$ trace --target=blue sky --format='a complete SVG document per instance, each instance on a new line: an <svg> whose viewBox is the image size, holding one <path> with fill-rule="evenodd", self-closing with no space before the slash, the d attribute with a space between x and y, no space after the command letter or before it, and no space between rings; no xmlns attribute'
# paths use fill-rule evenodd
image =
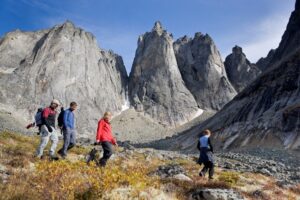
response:
<svg viewBox="0 0 300 200"><path fill-rule="evenodd" d="M293 11L295 0L0 0L0 35L2 36L7 32L17 29L28 31L49 28L57 24L61 24L68 19L75 23L75 25L93 33L96 37L101 48L107 49L111 49L122 56L129 73L136 49L138 36L151 29L155 21L161 21L165 29L172 33L175 39L185 35L193 36L195 32L207 33L211 35L222 55L223 59L230 53L233 46L237 44L242 46L247 56L252 62L256 62L258 58L265 56L271 48L276 48L286 27L291 11Z"/></svg>

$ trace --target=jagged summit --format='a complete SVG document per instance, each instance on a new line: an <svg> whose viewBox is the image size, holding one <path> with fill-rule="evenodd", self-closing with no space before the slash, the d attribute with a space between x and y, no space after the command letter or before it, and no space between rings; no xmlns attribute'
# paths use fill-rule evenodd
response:
<svg viewBox="0 0 300 200"><path fill-rule="evenodd" d="M163 31L163 29L162 25L160 21L156 21L154 24L154 28L153 26L152 31Z"/></svg>
<svg viewBox="0 0 300 200"><path fill-rule="evenodd" d="M185 86L178 68L173 47L173 40L171 34L162 34L164 31L160 23L161 22L156 22L152 32L148 32L140 36L132 69L130 75L129 88L129 92L132 105L138 110L146 113L156 120L163 124L174 126L177 126L188 121L193 118L198 110L195 100L189 90Z"/></svg>
<svg viewBox="0 0 300 200"><path fill-rule="evenodd" d="M75 24L71 21L70 20L66 20L62 25L62 26L67 27L71 27L75 28Z"/></svg>
<svg viewBox="0 0 300 200"><path fill-rule="evenodd" d="M251 63L247 58L243 51L242 47L236 45L236 46L232 48L232 54L228 55L225 60L225 62L224 62L227 75L232 85L233 85L237 92L240 92L256 78L261 72L261 71L256 65Z"/></svg>
<svg viewBox="0 0 300 200"><path fill-rule="evenodd" d="M237 45L232 48L232 53L237 54L243 54L243 51L242 47L241 47Z"/></svg>
<svg viewBox="0 0 300 200"><path fill-rule="evenodd" d="M180 38L173 44L177 62L184 81L187 87L191 92L196 100L198 105L202 109L216 111L220 109L230 100L235 96L236 92L228 80L220 54L212 39L208 34L204 34L197 32L193 38L189 38L186 36Z"/></svg>
<svg viewBox="0 0 300 200"><path fill-rule="evenodd" d="M278 47L274 52L270 51L270 52L266 58L261 58L257 64L259 65L261 69L265 70L269 68L270 66L274 66L287 57L291 56L295 51L299 50L300 46L300 0L297 0L295 5L295 9L291 14L290 18L285 31L282 37L282 39Z"/></svg>

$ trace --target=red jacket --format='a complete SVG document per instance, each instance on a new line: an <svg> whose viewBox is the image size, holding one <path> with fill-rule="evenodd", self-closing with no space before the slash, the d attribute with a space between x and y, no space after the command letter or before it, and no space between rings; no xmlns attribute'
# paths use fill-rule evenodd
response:
<svg viewBox="0 0 300 200"><path fill-rule="evenodd" d="M98 142L102 142L106 141L110 142L114 145L116 145L116 141L115 139L112 135L111 127L110 123L103 119L101 119L98 123L97 133L96 140Z"/></svg>

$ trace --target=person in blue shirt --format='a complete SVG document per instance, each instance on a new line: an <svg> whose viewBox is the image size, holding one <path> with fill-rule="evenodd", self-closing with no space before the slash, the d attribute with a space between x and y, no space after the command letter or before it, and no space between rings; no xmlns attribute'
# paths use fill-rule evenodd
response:
<svg viewBox="0 0 300 200"><path fill-rule="evenodd" d="M204 130L203 134L199 139L198 144L197 146L200 151L200 155L199 157L198 164L200 165L204 164L204 166L202 170L200 171L199 176L204 177L205 177L206 172L209 171L209 179L213 179L214 171L214 167L213 148L210 140L211 132L211 131L207 129L205 130Z"/></svg>
<svg viewBox="0 0 300 200"><path fill-rule="evenodd" d="M58 152L64 159L67 155L67 151L75 146L76 142L76 138L75 121L74 111L77 109L77 103L75 102L71 102L70 104L70 108L64 110L63 114L63 118L62 123L63 121L63 128L62 126L64 142L62 149L61 148Z"/></svg>

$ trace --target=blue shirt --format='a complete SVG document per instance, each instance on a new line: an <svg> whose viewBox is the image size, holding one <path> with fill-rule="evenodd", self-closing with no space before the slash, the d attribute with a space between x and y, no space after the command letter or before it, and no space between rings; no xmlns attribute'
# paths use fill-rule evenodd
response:
<svg viewBox="0 0 300 200"><path fill-rule="evenodd" d="M75 127L75 123L74 114L71 110L70 107L68 110L67 108L64 112L64 116L63 119L64 127L67 128L74 129Z"/></svg>

